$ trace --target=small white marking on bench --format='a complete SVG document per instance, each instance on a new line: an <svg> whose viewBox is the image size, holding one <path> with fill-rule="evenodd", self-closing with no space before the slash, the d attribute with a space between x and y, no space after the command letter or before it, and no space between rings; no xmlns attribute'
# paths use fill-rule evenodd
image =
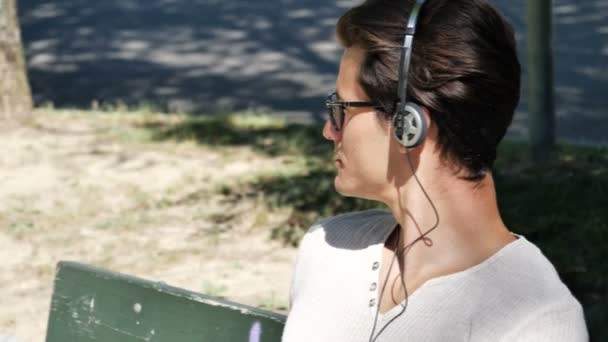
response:
<svg viewBox="0 0 608 342"><path fill-rule="evenodd" d="M260 341L260 337L262 333L262 327L260 321L256 320L252 326L251 326L249 334L249 341L247 342L258 342Z"/></svg>

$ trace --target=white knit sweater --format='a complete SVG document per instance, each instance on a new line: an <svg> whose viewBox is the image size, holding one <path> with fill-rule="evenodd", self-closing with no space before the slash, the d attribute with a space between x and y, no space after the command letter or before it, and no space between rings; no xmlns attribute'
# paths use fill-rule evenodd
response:
<svg viewBox="0 0 608 342"><path fill-rule="evenodd" d="M376 341L442 341L502 341L567 342L589 341L581 305L560 280L553 266L535 245L520 237L481 263L464 271L431 279L418 288L409 298L406 312L391 323ZM377 309L377 286L383 245L396 223L392 215L383 211L374 210L346 214L324 220L312 227L302 241L295 268L290 298L290 309L283 335L283 342L368 341ZM377 332L402 310L397 306L379 316Z"/></svg>

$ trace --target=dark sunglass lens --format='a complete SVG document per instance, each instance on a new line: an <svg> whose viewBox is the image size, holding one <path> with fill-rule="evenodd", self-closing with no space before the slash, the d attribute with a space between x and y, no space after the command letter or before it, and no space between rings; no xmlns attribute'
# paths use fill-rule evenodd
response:
<svg viewBox="0 0 608 342"><path fill-rule="evenodd" d="M331 124L334 130L339 130L338 124L336 116L336 107L331 106L329 107L328 108L328 113Z"/></svg>
<svg viewBox="0 0 608 342"><path fill-rule="evenodd" d="M345 116L344 107L340 107L342 106L335 108L336 123L337 129L339 132L342 128L344 121Z"/></svg>
<svg viewBox="0 0 608 342"><path fill-rule="evenodd" d="M327 104L328 116L333 129L338 132L341 128L344 117L343 107L337 105L338 99L336 93L333 93L328 96L327 100Z"/></svg>

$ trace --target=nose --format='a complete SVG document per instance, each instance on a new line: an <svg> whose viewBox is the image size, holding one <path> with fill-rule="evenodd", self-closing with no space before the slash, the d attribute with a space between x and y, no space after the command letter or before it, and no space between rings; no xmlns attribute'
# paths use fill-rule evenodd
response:
<svg viewBox="0 0 608 342"><path fill-rule="evenodd" d="M336 131L331 123L329 119L328 118L325 122L322 133L324 138L335 142L339 140L340 136L340 132Z"/></svg>

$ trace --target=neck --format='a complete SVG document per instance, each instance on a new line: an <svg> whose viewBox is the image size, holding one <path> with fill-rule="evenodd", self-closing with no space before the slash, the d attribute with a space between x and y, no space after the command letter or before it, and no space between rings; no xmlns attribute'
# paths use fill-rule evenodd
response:
<svg viewBox="0 0 608 342"><path fill-rule="evenodd" d="M437 211L438 215L413 176L396 190L394 198L386 203L390 208L401 229L398 244L399 249L408 249L399 257L408 279L427 279L437 276L457 272L473 266L481 262L514 239L502 221L497 206L494 184L491 174L487 175L478 186L463 180L455 180L454 176L425 171L419 174L430 175L426 177L419 176L421 183ZM435 226L422 241L414 242Z"/></svg>

